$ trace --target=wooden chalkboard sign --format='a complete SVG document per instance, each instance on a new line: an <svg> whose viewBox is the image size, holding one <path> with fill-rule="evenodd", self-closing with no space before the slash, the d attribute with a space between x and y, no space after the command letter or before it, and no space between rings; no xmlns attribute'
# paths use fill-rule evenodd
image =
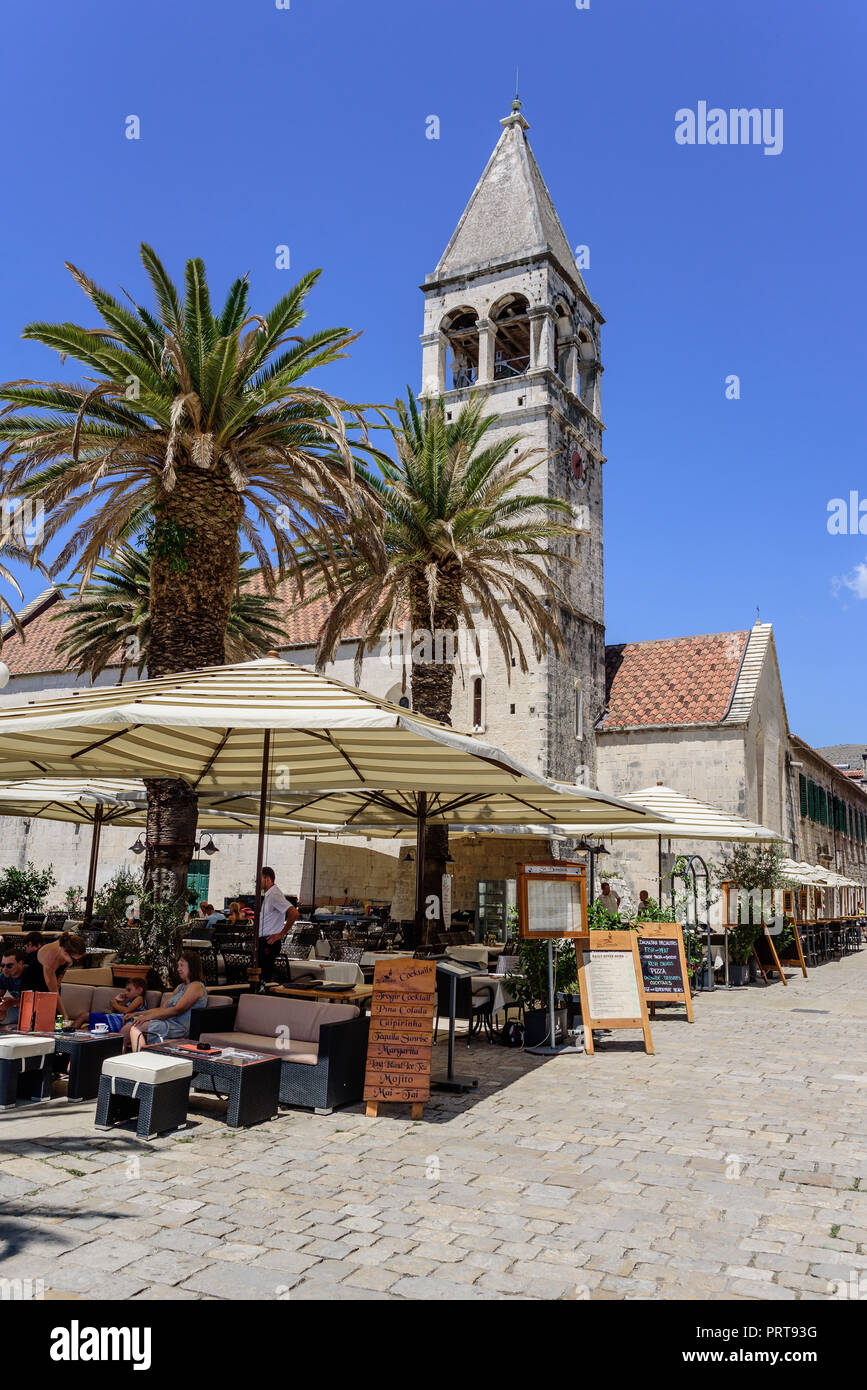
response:
<svg viewBox="0 0 867 1390"><path fill-rule="evenodd" d="M593 1029L640 1028L643 1032L645 1051L650 1054L654 1052L649 1023L637 934L631 931L595 931L590 934L589 943L576 942L579 987L586 1054L594 1055Z"/></svg>
<svg viewBox="0 0 867 1390"><path fill-rule="evenodd" d="M436 995L436 962L403 957L390 960L378 960L375 965L364 1091L367 1116L377 1116L380 1102L409 1102L412 1107L412 1119L421 1118L424 1103L429 1099L431 1058Z"/></svg>
<svg viewBox="0 0 867 1390"><path fill-rule="evenodd" d="M650 1008L651 1018L655 1016L655 1002L679 1002L685 1005L688 1022L694 1022L692 1003L688 980L688 970L681 926L677 923L653 923L637 926L638 945L645 993Z"/></svg>
<svg viewBox="0 0 867 1390"><path fill-rule="evenodd" d="M576 939L587 936L586 868L583 863L567 861L544 861L519 865L517 885L517 902L520 934L524 938Z"/></svg>
<svg viewBox="0 0 867 1390"><path fill-rule="evenodd" d="M785 986L788 983L776 950L774 939L765 927L754 942L753 953L761 971L764 981L768 983L768 973L776 971Z"/></svg>

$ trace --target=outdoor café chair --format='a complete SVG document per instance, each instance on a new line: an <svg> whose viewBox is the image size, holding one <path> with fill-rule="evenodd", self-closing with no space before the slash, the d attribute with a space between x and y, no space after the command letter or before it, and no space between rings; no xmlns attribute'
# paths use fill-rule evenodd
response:
<svg viewBox="0 0 867 1390"><path fill-rule="evenodd" d="M492 1011L492 995L487 992L483 995L474 996L472 992L473 977L469 975L456 979L455 1002L455 1019L467 1021L467 1048L473 1037L483 1029L489 1042L493 1044ZM437 971L437 1009L434 1038L434 1043L438 1041L440 1014L448 1021L450 1009L451 981L450 976Z"/></svg>

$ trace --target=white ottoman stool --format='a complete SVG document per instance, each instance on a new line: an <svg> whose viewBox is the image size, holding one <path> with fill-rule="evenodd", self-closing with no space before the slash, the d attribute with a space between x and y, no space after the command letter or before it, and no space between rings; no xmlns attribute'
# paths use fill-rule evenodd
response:
<svg viewBox="0 0 867 1390"><path fill-rule="evenodd" d="M186 1126L187 1107L193 1070L192 1061L145 1052L137 1052L107 1059L102 1066L98 1094L95 1127L105 1129L120 1121L137 1117L136 1132L139 1138L148 1138L165 1131Z"/></svg>
<svg viewBox="0 0 867 1390"><path fill-rule="evenodd" d="M52 1068L48 1060L54 1053L54 1038L23 1033L0 1035L0 1109L14 1105L18 1100L39 1101L49 1096L52 1077Z"/></svg>

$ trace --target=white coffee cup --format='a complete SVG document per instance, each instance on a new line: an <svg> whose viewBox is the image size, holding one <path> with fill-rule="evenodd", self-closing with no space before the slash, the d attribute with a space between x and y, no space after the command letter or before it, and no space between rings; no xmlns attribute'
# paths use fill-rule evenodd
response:
<svg viewBox="0 0 867 1390"><path fill-rule="evenodd" d="M94 1033L108 1033L108 1023L100 1022L93 1026L91 1031Z"/></svg>

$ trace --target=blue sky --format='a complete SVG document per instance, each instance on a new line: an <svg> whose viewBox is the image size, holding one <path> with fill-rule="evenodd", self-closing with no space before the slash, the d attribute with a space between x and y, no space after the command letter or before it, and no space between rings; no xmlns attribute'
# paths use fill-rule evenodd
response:
<svg viewBox="0 0 867 1390"><path fill-rule="evenodd" d="M305 269L323 267L307 326L345 324L364 331L349 360L328 372L329 387L355 401L388 401L420 380L421 280L432 271L490 153L512 96L516 65L533 146L571 242L590 246L589 290L603 311L607 640L617 642L748 627L757 615L774 622L791 727L816 745L867 737L864 714L867 535L828 535L827 503L856 489L867 500L863 437L865 350L864 64L867 11L858 3L766 0L594 0L582 11L570 0L293 0L286 11L270 0L45 1L7 10L0 108L5 133L0 378L59 375L55 355L19 338L21 325L36 318L89 320L89 307L62 267L70 259L109 288L143 289L136 246L148 239L177 274L189 254L205 258L214 291L249 269L255 307L268 305ZM708 107L783 108L783 150L774 157L755 147L676 144L675 111ZM273 264L280 243L291 247L290 276ZM124 138L127 116L140 117L141 139ZM430 114L440 117L440 140L424 138ZM740 400L726 400L725 381L740 377ZM41 586L25 574L28 596Z"/></svg>

